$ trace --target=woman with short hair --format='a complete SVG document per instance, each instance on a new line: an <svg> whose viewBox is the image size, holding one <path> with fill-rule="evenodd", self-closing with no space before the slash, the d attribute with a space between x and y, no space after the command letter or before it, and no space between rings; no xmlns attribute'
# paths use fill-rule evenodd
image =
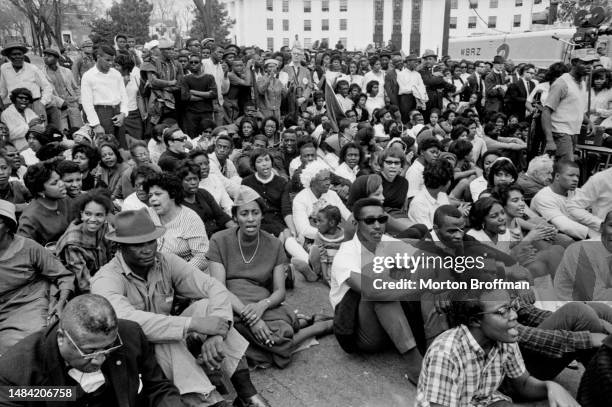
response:
<svg viewBox="0 0 612 407"><path fill-rule="evenodd" d="M26 88L21 87L11 90L10 97L11 104L4 110L0 116L0 120L8 127L9 133L9 141L14 144L18 151L20 152L28 148L28 144L26 140L26 135L31 127L37 125L46 125L41 118L35 111L30 108L33 101L33 97L31 91Z"/></svg>

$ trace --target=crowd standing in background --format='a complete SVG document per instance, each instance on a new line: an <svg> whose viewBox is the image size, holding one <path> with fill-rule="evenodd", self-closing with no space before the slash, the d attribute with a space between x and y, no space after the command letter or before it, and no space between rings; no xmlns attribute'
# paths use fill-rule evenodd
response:
<svg viewBox="0 0 612 407"><path fill-rule="evenodd" d="M302 341L333 333L345 352L368 354L394 348L403 360L409 381L417 388L416 406L510 406L513 399L547 399L556 406L608 406L611 394L612 302L612 176L607 149L612 147L612 74L589 50L575 50L568 61L541 68L496 57L491 61L456 61L427 49L421 56L383 49L372 53L283 47L279 52L192 38L181 48L162 38L135 49L134 39L118 33L113 46L85 41L70 70L58 48L44 49L43 67L30 63L24 44L5 45L0 73L0 385L78 385L77 400L90 405L136 405L135 384L116 380L127 373L138 373L149 405L227 406L224 375L237 393L234 406L270 406L250 381L249 367L286 367ZM428 289L372 292L368 264L388 246L407 254L449 259L486 254L487 262L477 279L490 284L497 278L531 284L529 289ZM333 315L304 315L285 306L285 296L299 277L328 286ZM576 399L552 379L576 360L587 368ZM475 275L442 265L434 270L419 268L409 277L461 282ZM593 152L579 150L586 143L604 148Z"/></svg>

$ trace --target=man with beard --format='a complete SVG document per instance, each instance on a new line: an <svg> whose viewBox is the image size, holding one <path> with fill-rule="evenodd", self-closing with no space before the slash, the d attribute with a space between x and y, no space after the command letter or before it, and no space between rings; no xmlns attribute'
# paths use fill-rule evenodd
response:
<svg viewBox="0 0 612 407"><path fill-rule="evenodd" d="M546 141L545 151L554 152L557 159L565 158L574 161L574 148L577 136L580 132L583 124L588 126L589 134L592 130L592 124L587 115L587 94L585 81L590 71L593 62L599 59L596 53L591 53L592 50L582 49L573 52L571 61L572 65L571 71L562 75L551 86L542 114L542 126Z"/></svg>

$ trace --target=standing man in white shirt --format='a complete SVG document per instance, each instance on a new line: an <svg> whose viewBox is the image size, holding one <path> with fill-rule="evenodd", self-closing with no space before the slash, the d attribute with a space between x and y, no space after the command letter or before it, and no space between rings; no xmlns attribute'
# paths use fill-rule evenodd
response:
<svg viewBox="0 0 612 407"><path fill-rule="evenodd" d="M111 47L102 44L97 51L96 65L84 74L81 81L81 94L83 110L86 116L87 122L93 129L96 135L111 134L118 136L124 120L128 113L128 99L122 75L112 67L116 51Z"/></svg>
<svg viewBox="0 0 612 407"><path fill-rule="evenodd" d="M223 95L228 92L230 86L230 82L226 72L222 65L223 56L225 51L223 47L219 45L215 45L209 59L202 59L202 69L205 74L214 75L217 89L217 100L213 100L214 119L218 126L225 124L225 116L223 106L224 100Z"/></svg>
<svg viewBox="0 0 612 407"><path fill-rule="evenodd" d="M11 103L9 97L11 90L18 88L27 88L32 93L33 101L31 107L38 115L42 117L46 125L47 119L47 107L52 101L53 87L41 70L32 64L25 62L24 57L28 50L24 44L18 43L7 44L2 51L2 55L8 58L9 62L3 64L0 68L0 94L3 106L7 106Z"/></svg>
<svg viewBox="0 0 612 407"><path fill-rule="evenodd" d="M412 53L406 58L406 62L403 69L397 72L397 80L399 88L398 93L399 108L401 113L403 122L408 124L410 112L414 110L420 105L421 108L424 108L427 101L427 93L424 83L420 74L416 69L418 62L418 57Z"/></svg>

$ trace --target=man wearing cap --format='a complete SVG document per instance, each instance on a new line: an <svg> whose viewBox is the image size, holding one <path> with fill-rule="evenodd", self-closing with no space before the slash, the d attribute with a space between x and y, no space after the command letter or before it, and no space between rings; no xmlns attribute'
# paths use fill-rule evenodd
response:
<svg viewBox="0 0 612 407"><path fill-rule="evenodd" d="M148 80L152 89L152 97L154 103L149 112L151 123L156 124L160 123L166 118L171 118L177 121L181 122L182 118L177 115L175 94L180 94L180 89L178 85L182 79L184 74L182 67L172 57L173 50L172 49L174 44L169 40L161 39L158 46L161 52L161 57L155 57L146 63L142 65L141 71L146 72Z"/></svg>
<svg viewBox="0 0 612 407"><path fill-rule="evenodd" d="M5 107L11 103L9 97L11 90L18 88L26 88L31 91L33 97L32 108L38 115L43 116L45 123L47 119L46 106L52 102L53 87L43 72L33 64L25 62L24 57L28 50L26 46L20 43L8 44L2 51L2 55L8 58L10 62L0 65L0 97Z"/></svg>
<svg viewBox="0 0 612 407"><path fill-rule="evenodd" d="M228 92L230 86L230 82L226 72L222 65L222 60L225 49L219 45L215 45L212 49L210 58L202 60L202 69L205 74L209 74L215 77L215 79L217 90L217 99L213 103L215 121L218 126L225 124L225 116L223 108L224 99L223 95Z"/></svg>
<svg viewBox="0 0 612 407"><path fill-rule="evenodd" d="M14 204L4 200L0 200L0 266L2 271L0 278L0 354L4 354L8 348L27 336L45 327L53 315L60 314L69 296L74 290L74 275L66 269L52 253L33 240L16 234L17 226ZM53 283L59 290L59 300L52 305L49 290Z"/></svg>
<svg viewBox="0 0 612 407"><path fill-rule="evenodd" d="M60 130L69 129L75 127L79 128L83 126L83 122L79 108L80 93L80 89L76 82L72 73L69 69L58 65L60 54L58 50L53 48L48 48L43 51L44 61L45 64L44 71L54 88L53 103L58 110L60 122L56 128Z"/></svg>
<svg viewBox="0 0 612 407"><path fill-rule="evenodd" d="M81 81L81 96L83 111L86 116L87 123L93 128L95 135L112 134L118 135L128 114L128 99L123 77L112 65L114 60L115 50L109 46L101 45L97 50L97 56L96 65L84 74Z"/></svg>
<svg viewBox="0 0 612 407"><path fill-rule="evenodd" d="M410 123L410 112L419 107L422 109L426 106L428 99L426 88L420 73L416 70L418 63L418 57L413 54L407 57L403 69L397 73L398 91L398 101L403 123Z"/></svg>
<svg viewBox="0 0 612 407"><path fill-rule="evenodd" d="M441 72L433 72L433 68L437 61L437 54L432 50L427 49L423 54L421 67L418 71L426 88L428 99L426 107L426 113L427 119L432 108L436 108L442 110L443 97L440 93L442 92L455 91L455 86L447 82L443 77Z"/></svg>
<svg viewBox="0 0 612 407"><path fill-rule="evenodd" d="M577 136L580 132L583 124L587 125L592 132L592 124L587 116L588 102L588 95L585 81L588 77L593 62L599 59L593 49L580 49L574 51L571 58L572 68L570 72L562 75L552 84L542 112L542 127L546 142L545 151L554 152L558 160L564 158L574 161L574 148Z"/></svg>
<svg viewBox="0 0 612 407"><path fill-rule="evenodd" d="M73 74L76 81L79 86L80 86L82 75L90 69L95 65L95 60L93 54L93 42L90 40L85 40L81 45L81 53L74 63L72 69Z"/></svg>
<svg viewBox="0 0 612 407"><path fill-rule="evenodd" d="M313 85L312 86L311 74L309 70L300 63L304 57L304 53L302 49L298 48L293 48L291 51L291 62L282 68L282 71L288 75L288 83L290 96L292 93L293 95L292 101L294 99L297 106L297 111L301 108L306 109L305 102L309 101Z"/></svg>
<svg viewBox="0 0 612 407"><path fill-rule="evenodd" d="M504 58L497 54L493 59L493 69L485 78L485 92L486 96L485 107L485 112L500 112L504 111L504 98L507 90L506 79L506 74L504 66Z"/></svg>
<svg viewBox="0 0 612 407"><path fill-rule="evenodd" d="M194 400L194 406L226 405L203 369L210 373L221 371L231 379L239 398L240 405L258 407L269 406L258 394L251 382L244 354L249 344L232 326L233 316L229 292L221 283L173 254L158 252L157 241L165 232L165 228L154 224L145 208L137 211L122 211L115 218L115 230L107 234L106 239L119 243L119 250L113 259L99 270L91 281L93 293L101 295L108 299L119 317L139 323L149 341L154 344L157 359L163 371L175 384L183 396L190 395ZM195 301L179 316L171 315L176 298L188 299ZM190 345L190 350L186 344L186 339Z"/></svg>
<svg viewBox="0 0 612 407"><path fill-rule="evenodd" d="M261 96L261 100L260 109L264 117L273 116L280 120L280 111L282 99L287 93L288 89L286 88L278 77L278 71L279 61L275 59L271 58L265 61L264 66L264 75L257 79L256 83L258 92Z"/></svg>

